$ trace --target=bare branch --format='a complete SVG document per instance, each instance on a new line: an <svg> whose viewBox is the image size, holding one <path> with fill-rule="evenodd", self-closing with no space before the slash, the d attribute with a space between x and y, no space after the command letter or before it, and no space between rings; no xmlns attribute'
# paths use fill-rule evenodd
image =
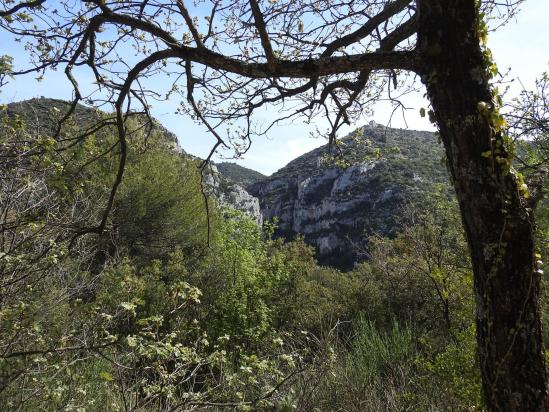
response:
<svg viewBox="0 0 549 412"><path fill-rule="evenodd" d="M0 10L0 17L5 17L10 16L22 9L27 8L36 8L42 5L46 0L32 0L34 1L24 2L20 3L6 10Z"/></svg>
<svg viewBox="0 0 549 412"><path fill-rule="evenodd" d="M177 0L177 4L180 11L189 29L198 48L203 48L204 45L192 19L185 5L183 0Z"/></svg>
<svg viewBox="0 0 549 412"><path fill-rule="evenodd" d="M255 26L259 34L263 48L264 49L269 69L274 72L277 64L277 61L274 55L272 47L266 27L263 15L256 0L249 0L249 2L252 12L254 18Z"/></svg>

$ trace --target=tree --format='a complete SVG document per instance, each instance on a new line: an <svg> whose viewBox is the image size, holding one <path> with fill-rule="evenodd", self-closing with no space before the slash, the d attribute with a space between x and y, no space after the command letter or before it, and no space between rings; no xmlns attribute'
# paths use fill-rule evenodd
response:
<svg viewBox="0 0 549 412"><path fill-rule="evenodd" d="M446 340L454 340L458 333L471 326L472 320L472 293L471 270L467 257L465 241L460 224L456 201L448 200L448 194L441 190L436 190L435 194L429 194L406 206L403 213L407 222L395 238L371 237L368 243L369 265L373 273L370 277L378 283L377 288L384 294L385 306L391 308L391 315L401 322L412 320L419 327Z"/></svg>
<svg viewBox="0 0 549 412"><path fill-rule="evenodd" d="M342 124L350 122L387 88L403 84L397 79L407 73L420 75L433 108L429 114L438 126L446 152L448 166L457 195L472 261L477 312L477 338L485 400L489 410L536 411L549 409L538 300L540 279L533 234L533 212L538 196L529 197L527 183L513 170L511 143L504 130L505 123L498 111L500 100L489 81L497 71L485 46L487 30L485 16L511 16L521 1L435 0L407 0L355 2L339 1L271 0L261 4L256 0L213 1L192 8L184 1L116 1L93 0L69 5L65 3L48 5L45 0L18 3L3 0L2 27L16 37L29 39L33 67L11 70L12 76L62 67L74 89L74 103L67 116L85 96L76 79L84 67L90 70L100 91L93 96L96 103L111 103L116 111L119 145L119 166L110 197L114 197L124 171L127 147L124 120L134 101L148 111L147 99L183 97L182 110L191 114L217 138L211 154L221 145L232 143L238 151L245 151L256 128L253 115L268 105L287 110L284 119L305 115L310 120L320 112L329 119L331 141ZM156 78L164 74L172 79L165 96L158 93ZM107 206L104 220L97 226L80 232L102 232L112 200ZM231 134L220 131L234 123Z"/></svg>
<svg viewBox="0 0 549 412"><path fill-rule="evenodd" d="M113 146L109 129L59 158L49 136L37 134L47 123L49 111L36 116L36 132L14 113L14 105L9 105L10 116L2 112L0 132L3 155L14 155L0 164L0 404L7 410L50 410L71 409L116 410L186 410L195 407L265 407L285 401L286 390L278 390L297 373L298 345L287 346L272 325L270 313L278 295L276 287L284 278L285 263L281 258L280 243L263 239L256 223L241 216L216 225L211 249L205 248L206 227L197 161L175 151L165 134L132 135L126 175L103 237L81 237L70 247L66 247L80 223L98 221L109 190L108 183L114 171L108 156L84 169L78 166ZM30 157L18 156L15 142L25 141L29 150L40 146L44 152ZM233 344L240 334L247 334L240 340L257 345L256 351ZM193 279L205 287L204 294L189 282ZM238 282L220 287L221 282L236 278ZM84 132L76 126L67 138ZM35 101L33 114L39 113L39 104ZM85 175L75 180L75 170ZM66 166L61 160L73 158ZM80 117L80 127L87 127Z"/></svg>

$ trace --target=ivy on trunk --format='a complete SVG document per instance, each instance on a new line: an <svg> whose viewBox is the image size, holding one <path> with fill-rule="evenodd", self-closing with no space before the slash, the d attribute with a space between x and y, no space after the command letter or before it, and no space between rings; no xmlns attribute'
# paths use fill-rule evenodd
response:
<svg viewBox="0 0 549 412"><path fill-rule="evenodd" d="M520 179L511 168L512 154L498 121L497 103L489 84L489 61L481 47L482 28L477 5L474 0L450 0L443 2L436 0L420 0L419 15L418 45L424 69L422 75L445 148L449 168L458 199L471 253L474 273L478 351L486 403L490 411L541 411L549 409L539 307L540 274L536 267L533 227L533 213Z"/></svg>

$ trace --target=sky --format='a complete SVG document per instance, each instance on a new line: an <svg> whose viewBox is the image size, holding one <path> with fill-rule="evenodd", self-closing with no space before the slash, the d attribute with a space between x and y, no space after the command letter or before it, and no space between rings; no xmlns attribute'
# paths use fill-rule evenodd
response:
<svg viewBox="0 0 549 412"><path fill-rule="evenodd" d="M516 96L523 87L532 88L536 77L549 70L549 0L527 0L517 18L490 35L488 44L501 73L511 69L509 77L521 80L512 82L507 97ZM240 159L231 161L269 175L285 165L294 158L326 143L325 139L311 137L318 126L322 127L326 124L324 119L318 118L311 126L299 121L273 128L269 134L255 139L249 151ZM152 108L152 114L166 127L178 136L180 146L187 152L204 158L216 142L203 126L197 125L189 118L175 113L177 106L176 102L155 102ZM33 75L16 78L2 88L0 95L0 103L8 103L42 96L63 99L70 99L72 90L62 72L50 72L41 83L36 82ZM373 116L362 119L356 124L342 129L338 137L342 137L359 127L373 120L378 123L395 127L419 130L434 130L428 119L420 117L419 108L428 107L428 103L423 97L424 91L403 98L403 102L408 109L403 117L401 111L391 117L392 109L388 104L380 103L375 106ZM26 61L24 53L0 32L0 54L7 54L13 56L16 64ZM233 152L224 152L222 157L218 156L213 160L219 161L231 156ZM277 114L265 112L264 121Z"/></svg>

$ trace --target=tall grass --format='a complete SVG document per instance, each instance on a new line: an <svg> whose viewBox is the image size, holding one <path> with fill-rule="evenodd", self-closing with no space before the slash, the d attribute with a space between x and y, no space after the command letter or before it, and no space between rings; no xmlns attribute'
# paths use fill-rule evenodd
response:
<svg viewBox="0 0 549 412"><path fill-rule="evenodd" d="M404 410L402 405L407 404L414 374L414 360L417 354L413 335L411 330L394 322L389 330L381 331L371 322L363 318L358 318L354 323L354 334L347 342L341 343L334 342L333 350L335 358L330 368L322 370L317 385L301 391L309 395L296 402L298 411L316 411L391 411Z"/></svg>
<svg viewBox="0 0 549 412"><path fill-rule="evenodd" d="M418 339L408 325L402 325L395 321L386 329L380 329L373 323L360 317L353 323L354 334L344 343L341 338L326 341L322 350L326 353L333 353L332 361L310 372L308 377L302 381L294 403L298 411L393 412L483 411L478 373L474 352L474 334L469 331L458 336L459 341L435 350L419 350ZM316 373L316 379L310 377Z"/></svg>

